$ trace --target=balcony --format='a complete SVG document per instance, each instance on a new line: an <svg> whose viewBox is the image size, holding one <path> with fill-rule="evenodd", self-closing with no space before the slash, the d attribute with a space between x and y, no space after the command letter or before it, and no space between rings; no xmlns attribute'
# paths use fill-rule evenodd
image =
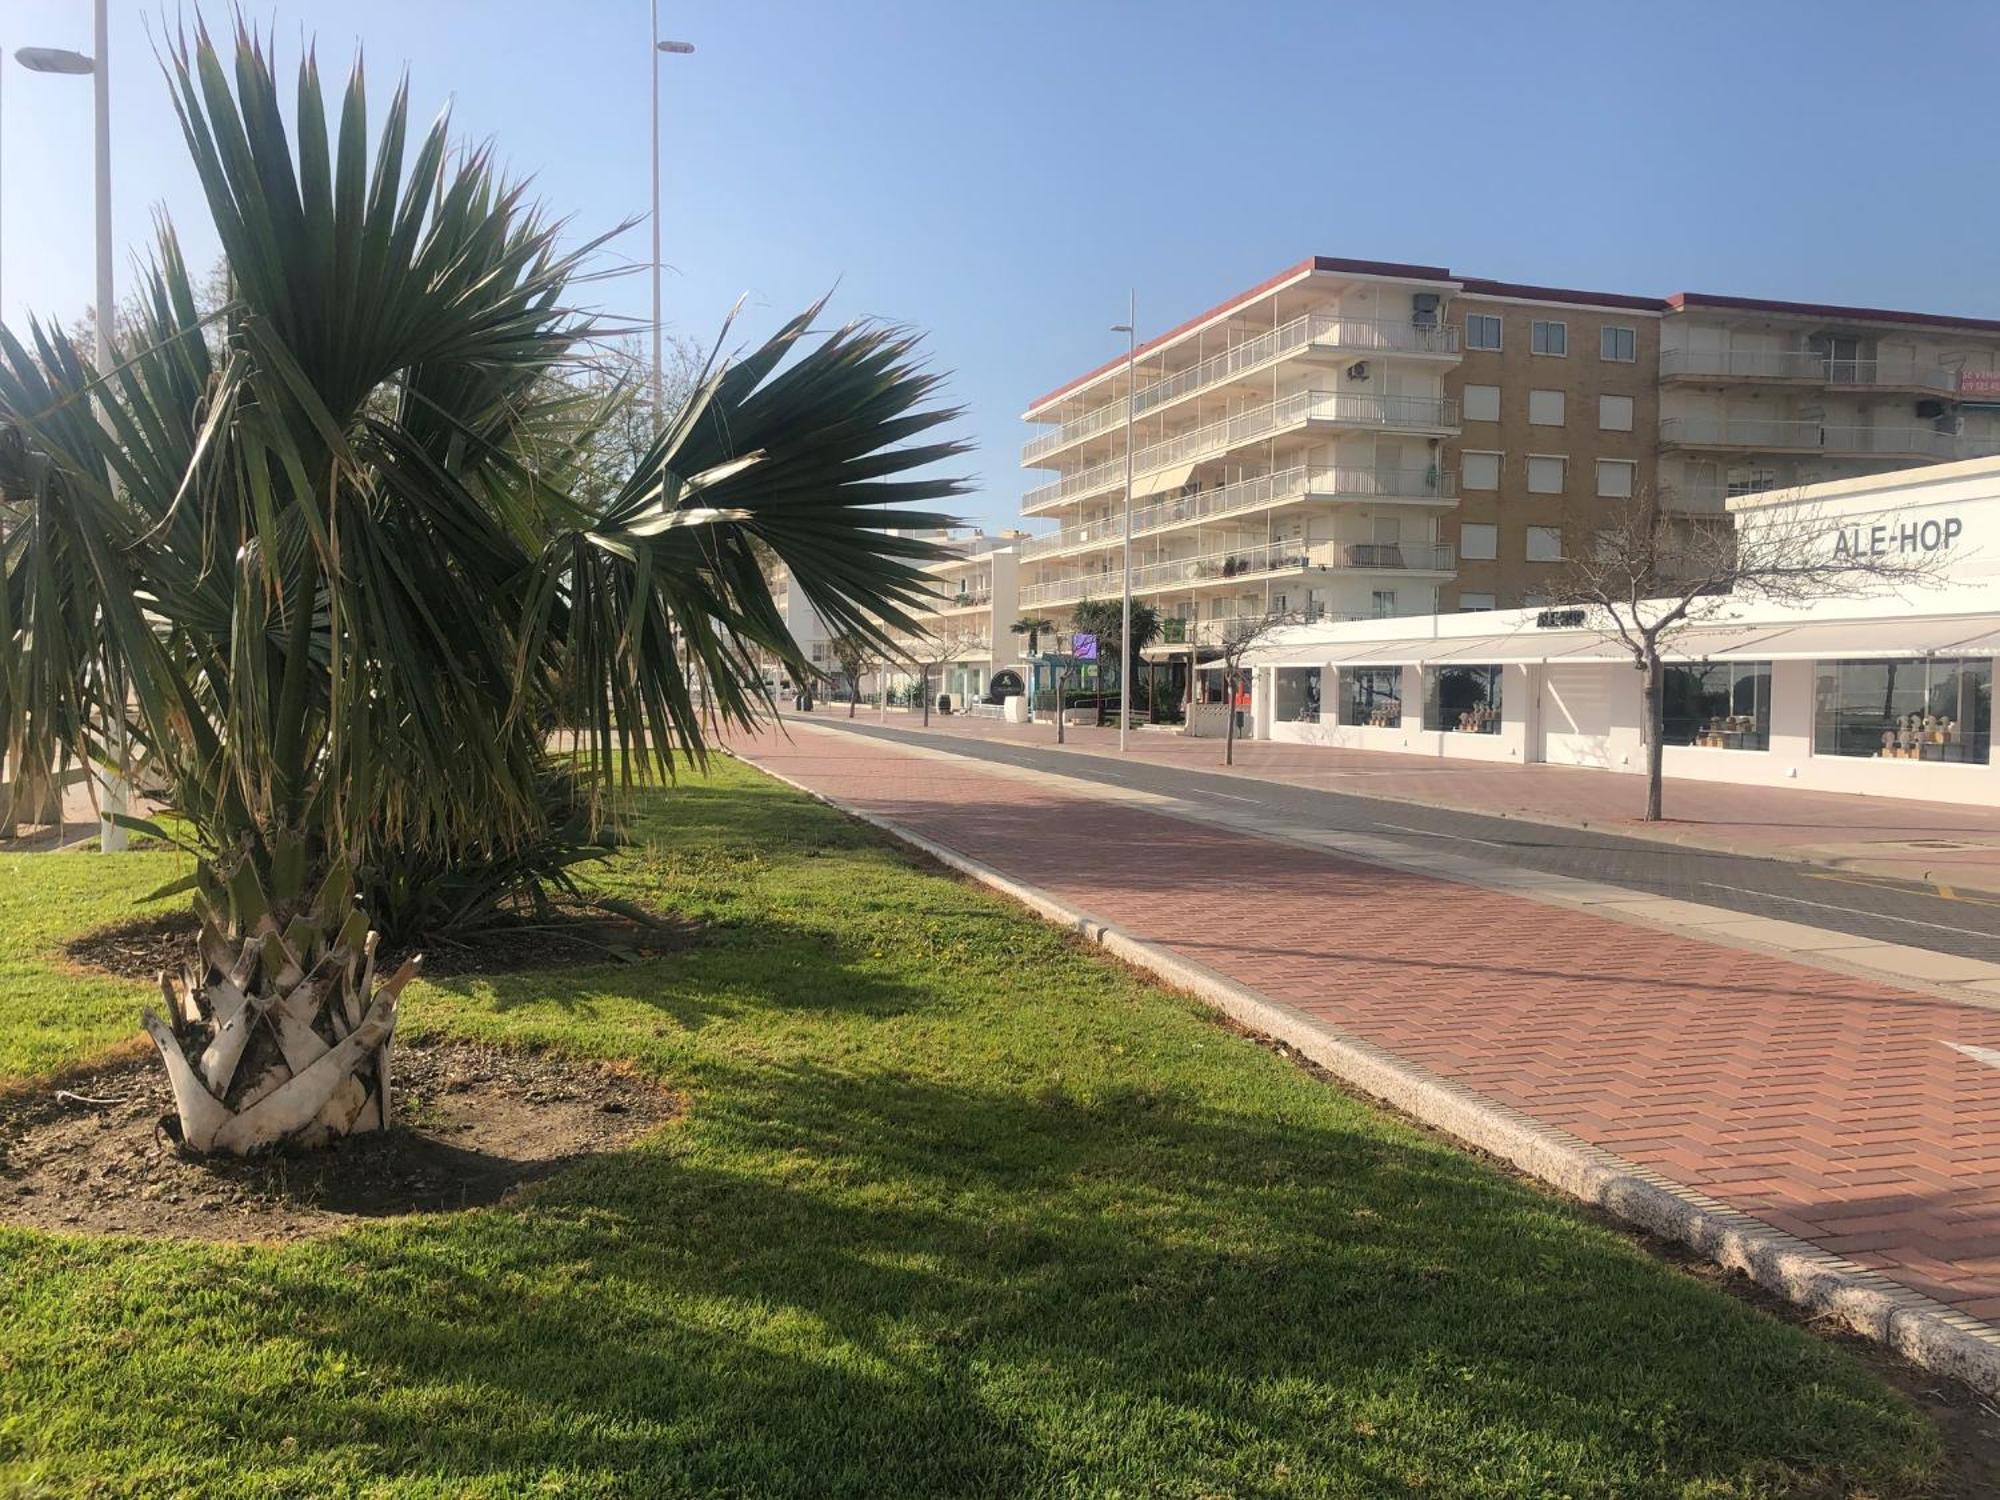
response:
<svg viewBox="0 0 2000 1500"><path fill-rule="evenodd" d="M1861 390L1905 390L1946 395L1958 393L1958 371L1938 365L1906 360L1835 358L1816 351L1676 351L1661 351L1660 368L1662 381L1733 383L1784 382Z"/></svg>
<svg viewBox="0 0 2000 1500"><path fill-rule="evenodd" d="M1811 453L1858 458L1919 458L1942 461L2000 454L2000 439L1950 434L1923 427L1886 427L1828 424L1818 421L1690 417L1663 419L1660 425L1661 447L1711 450L1738 449L1763 453Z"/></svg>
<svg viewBox="0 0 2000 1500"><path fill-rule="evenodd" d="M1302 350L1339 354L1391 354L1456 357L1459 337L1454 326L1418 326L1408 321L1347 318L1332 314L1309 314L1139 388L1133 410L1140 417L1180 399L1223 384ZM1023 465L1031 465L1051 452L1123 425L1127 403L1121 398L1070 420L1057 429L1029 440L1022 449Z"/></svg>
<svg viewBox="0 0 2000 1500"><path fill-rule="evenodd" d="M1377 573L1450 576L1455 553L1448 544L1422 543L1318 542L1293 541L1235 548L1196 556L1134 566L1131 583L1135 593L1237 583L1279 574L1334 573ZM1025 607L1066 603L1088 597L1116 597L1122 593L1122 569L1109 569L1046 582L1021 590L1020 604Z"/></svg>
<svg viewBox="0 0 2000 1500"><path fill-rule="evenodd" d="M1328 427L1403 431L1440 436L1458 430L1458 402L1440 398L1378 395L1365 392L1306 390L1257 406L1140 449L1133 459L1133 474L1142 476L1162 468L1203 461L1293 428ZM1026 492L1022 502L1024 512L1124 485L1125 463L1121 457L1098 464Z"/></svg>
<svg viewBox="0 0 2000 1500"><path fill-rule="evenodd" d="M974 588L940 592L931 607L933 613L939 613L990 606L993 595L991 586Z"/></svg>
<svg viewBox="0 0 2000 1500"><path fill-rule="evenodd" d="M1277 473L1159 501L1133 510L1132 531L1136 537L1276 505L1311 500L1352 498L1423 505L1449 505L1456 493L1456 476L1430 468L1385 469L1297 466ZM1113 516L1100 521L1068 527L1025 544L1021 556L1029 558L1118 543L1123 537L1122 516Z"/></svg>

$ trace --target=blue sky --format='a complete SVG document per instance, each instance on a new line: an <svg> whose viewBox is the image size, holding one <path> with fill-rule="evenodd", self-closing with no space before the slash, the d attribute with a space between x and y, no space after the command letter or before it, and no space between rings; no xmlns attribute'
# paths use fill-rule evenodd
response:
<svg viewBox="0 0 2000 1500"><path fill-rule="evenodd" d="M2000 198L1993 193L1991 76L2000 48L2000 6L1945 0L1904 15L1875 4L1398 4L1057 0L671 0L661 27L698 45L694 57L665 59L667 317L671 328L706 339L740 294L753 332L837 283L836 312L880 315L924 327L979 449L970 519L1007 523L1023 486L1018 413L1032 397L1118 351L1127 287L1138 286L1142 334L1165 327L1311 253L1447 264L1468 274L1656 294L1686 289L2000 315ZM323 69L340 73L358 40L382 97L405 66L422 114L450 99L458 130L486 137L583 231L643 213L648 199L646 0L266 0L251 12L275 27L288 68L302 35L317 35ZM10 57L20 44L90 47L87 0L12 0L6 5L0 310L77 312L89 297L88 80L27 75ZM162 203L199 260L214 249L145 31L174 6L113 0L114 153L120 277ZM649 293L641 275L600 288L611 310L642 315ZM622 242L630 259L645 255L643 226Z"/></svg>

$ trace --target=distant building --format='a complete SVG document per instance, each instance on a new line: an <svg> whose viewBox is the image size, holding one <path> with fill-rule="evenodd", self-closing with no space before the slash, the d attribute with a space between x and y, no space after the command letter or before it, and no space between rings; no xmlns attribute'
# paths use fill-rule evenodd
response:
<svg viewBox="0 0 2000 1500"><path fill-rule="evenodd" d="M2000 452L2000 321L1684 293L1665 298L1525 285L1460 276L1449 268L1312 257L1141 345L1134 403L1134 587L1192 640L1211 637L1237 615L1276 612L1348 619L1538 605L1574 549L1589 545L1606 503L1648 492L1683 514L1723 518L1726 498ZM1043 428L1024 447L1023 466L1047 473L1023 498L1023 514L1055 527L1020 546L1022 611L1059 615L1084 596L1115 597L1120 589L1127 402L1125 359L1118 357L1033 401L1025 417Z"/></svg>

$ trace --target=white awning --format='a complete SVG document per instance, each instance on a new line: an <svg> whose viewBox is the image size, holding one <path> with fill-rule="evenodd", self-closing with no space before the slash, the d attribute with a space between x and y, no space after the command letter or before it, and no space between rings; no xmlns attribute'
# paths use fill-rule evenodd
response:
<svg viewBox="0 0 2000 1500"><path fill-rule="evenodd" d="M1755 639L1711 653L1718 658L1788 660L1917 657L1931 655L1989 655L2000 653L2000 630L1992 616L1921 619L1888 616L1878 620L1823 624L1804 624L1761 633Z"/></svg>
<svg viewBox="0 0 2000 1500"><path fill-rule="evenodd" d="M1134 481L1133 492L1135 498L1177 490L1185 486L1191 478L1196 465L1191 463L1167 467L1136 476Z"/></svg>

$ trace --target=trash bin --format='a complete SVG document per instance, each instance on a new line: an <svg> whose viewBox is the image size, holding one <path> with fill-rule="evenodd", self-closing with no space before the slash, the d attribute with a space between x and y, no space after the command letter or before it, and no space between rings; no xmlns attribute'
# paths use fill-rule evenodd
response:
<svg viewBox="0 0 2000 1500"><path fill-rule="evenodd" d="M940 694L937 699L936 704L937 711L942 714L948 714L952 711L951 706L951 698L949 694Z"/></svg>

